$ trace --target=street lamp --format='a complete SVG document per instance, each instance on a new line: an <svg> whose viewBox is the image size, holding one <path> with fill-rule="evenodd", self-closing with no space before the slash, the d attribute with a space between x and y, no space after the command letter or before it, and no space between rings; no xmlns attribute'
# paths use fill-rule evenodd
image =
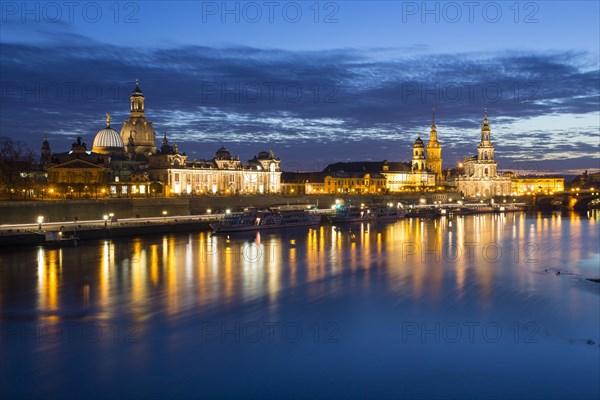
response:
<svg viewBox="0 0 600 400"><path fill-rule="evenodd" d="M103 214L104 226L106 229L107 225L107 224L109 216L105 214L104 216Z"/></svg>
<svg viewBox="0 0 600 400"><path fill-rule="evenodd" d="M38 226L38 230L42 231L42 226L44 219L44 217L42 216L38 216L37 218Z"/></svg>
<svg viewBox="0 0 600 400"><path fill-rule="evenodd" d="M167 211L165 210L163 210L162 213L164 219L166 222L166 219Z"/></svg>

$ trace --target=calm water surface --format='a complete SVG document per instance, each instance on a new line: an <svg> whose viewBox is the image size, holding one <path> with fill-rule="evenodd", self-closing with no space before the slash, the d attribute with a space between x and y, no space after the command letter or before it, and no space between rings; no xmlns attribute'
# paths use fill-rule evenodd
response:
<svg viewBox="0 0 600 400"><path fill-rule="evenodd" d="M434 220L409 219L387 224L352 225L214 237L205 232L82 243L74 248L52 249L37 247L2 250L0 257L0 380L2 397L87 398L243 397L278 398L333 397L340 398L441 397L598 398L600 394L600 286L584 278L600 278L599 215L541 215L510 214L473 216Z"/></svg>

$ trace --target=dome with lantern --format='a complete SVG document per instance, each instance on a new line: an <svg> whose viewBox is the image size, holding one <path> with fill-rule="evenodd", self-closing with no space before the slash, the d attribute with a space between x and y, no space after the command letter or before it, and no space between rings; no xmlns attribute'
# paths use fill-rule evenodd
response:
<svg viewBox="0 0 600 400"><path fill-rule="evenodd" d="M414 144L413 147L417 147L421 148L424 147L424 143L422 139L421 139L419 135L417 139L416 139Z"/></svg>
<svg viewBox="0 0 600 400"><path fill-rule="evenodd" d="M100 154L119 155L123 155L125 151L125 146L120 134L110 127L110 115L107 114L106 123L106 127L98 132L95 136L92 148L92 152Z"/></svg>
<svg viewBox="0 0 600 400"><path fill-rule="evenodd" d="M233 160L233 158L230 152L223 146L217 150L214 156L214 159L217 160Z"/></svg>

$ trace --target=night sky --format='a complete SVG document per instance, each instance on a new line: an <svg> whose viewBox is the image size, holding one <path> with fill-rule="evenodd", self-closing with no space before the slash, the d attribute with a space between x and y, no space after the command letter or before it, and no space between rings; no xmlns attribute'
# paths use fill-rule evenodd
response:
<svg viewBox="0 0 600 400"><path fill-rule="evenodd" d="M418 135L428 138L434 106L445 169L475 153L483 111L487 108L501 171L574 173L600 168L600 132L599 5L598 1L572 2L357 2L128 2L28 3L7 1L0 3L0 135L19 139L37 152L46 133L54 152L66 151L77 136L82 136L90 148L95 133L104 127L105 113L111 114L115 130L128 115L128 97L137 78L146 98L146 114L161 138L164 133L192 158L210 158L221 144L245 161L261 150L273 150L282 160L283 170L319 170L331 162L351 160L382 160L405 161L410 159L410 147Z"/></svg>

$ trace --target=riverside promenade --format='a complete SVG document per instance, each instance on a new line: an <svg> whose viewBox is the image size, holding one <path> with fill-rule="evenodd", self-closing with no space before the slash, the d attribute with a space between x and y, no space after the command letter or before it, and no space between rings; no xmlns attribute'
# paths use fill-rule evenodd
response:
<svg viewBox="0 0 600 400"><path fill-rule="evenodd" d="M267 195L237 196L208 196L137 198L114 198L75 200L26 200L0 201L0 225L13 224L27 224L37 222L39 216L44 216L44 222L52 223L56 222L71 223L75 221L90 221L103 219L103 215L113 214L117 219L162 217L164 211L169 216L182 216L201 215L210 213L214 214L223 213L228 207L232 211L238 211L248 207L254 207L261 208L286 205L316 205L320 208L328 208L340 198L348 205L357 204L385 203L400 201L414 204L418 202L420 193L395 195ZM440 194L427 194L429 204L443 199ZM452 197L458 200L458 194L449 194L445 197Z"/></svg>
<svg viewBox="0 0 600 400"><path fill-rule="evenodd" d="M220 220L224 214L209 214L207 215L177 216L150 217L144 218L107 219L61 222L17 224L8 224L0 225L0 247L20 245L44 244L46 232L63 232L64 236L76 235L79 240L87 240L122 237L136 235L191 231L209 230L211 223Z"/></svg>

